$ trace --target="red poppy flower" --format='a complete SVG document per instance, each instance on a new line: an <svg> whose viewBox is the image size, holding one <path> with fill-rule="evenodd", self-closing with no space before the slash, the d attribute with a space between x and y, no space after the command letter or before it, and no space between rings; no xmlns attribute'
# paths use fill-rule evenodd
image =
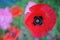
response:
<svg viewBox="0 0 60 40"><path fill-rule="evenodd" d="M10 10L11 14L12 12L13 17L16 17L22 14L22 9L17 6L13 6Z"/></svg>
<svg viewBox="0 0 60 40"><path fill-rule="evenodd" d="M0 40L3 40L3 35L0 35Z"/></svg>
<svg viewBox="0 0 60 40"><path fill-rule="evenodd" d="M13 27L12 26L9 30L9 32L5 35L3 36L3 40L16 40L19 34L19 30L17 28Z"/></svg>
<svg viewBox="0 0 60 40"><path fill-rule="evenodd" d="M29 8L30 12L27 12L27 14L25 14L24 19L24 23L27 28L30 32L33 37L40 38L46 35L48 31L50 31L53 27L56 22L56 17L55 13L51 7L46 4L37 4Z"/></svg>

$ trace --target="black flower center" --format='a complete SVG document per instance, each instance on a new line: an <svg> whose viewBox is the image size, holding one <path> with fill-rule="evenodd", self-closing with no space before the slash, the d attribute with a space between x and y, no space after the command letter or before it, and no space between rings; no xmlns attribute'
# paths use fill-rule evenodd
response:
<svg viewBox="0 0 60 40"><path fill-rule="evenodd" d="M11 37L14 37L14 33L13 30L10 34Z"/></svg>
<svg viewBox="0 0 60 40"><path fill-rule="evenodd" d="M36 25L42 25L43 21L42 23L43 19L42 16L35 16L34 19L33 24Z"/></svg>

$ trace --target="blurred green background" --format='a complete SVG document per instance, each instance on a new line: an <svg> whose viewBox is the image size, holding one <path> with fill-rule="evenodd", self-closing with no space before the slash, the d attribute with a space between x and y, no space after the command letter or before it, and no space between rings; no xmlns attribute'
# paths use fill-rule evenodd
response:
<svg viewBox="0 0 60 40"><path fill-rule="evenodd" d="M33 36L32 38L28 30L25 28L23 18L24 18L24 14L25 8L28 2L31 1L38 3L36 4L40 3L44 3L50 5L56 13L57 19L55 27L50 31L48 32L47 36L44 37L39 39L40 40L60 40L60 0L12 0L14 1L8 0L0 0L0 8L4 8L8 6L8 7L12 7L12 6L16 5L22 8L23 10L23 12L21 16L14 18L13 19L12 25L13 25L18 28L20 29L20 34L18 38L16 39L19 40L34 40ZM5 33L5 31L0 30L0 35L6 34Z"/></svg>

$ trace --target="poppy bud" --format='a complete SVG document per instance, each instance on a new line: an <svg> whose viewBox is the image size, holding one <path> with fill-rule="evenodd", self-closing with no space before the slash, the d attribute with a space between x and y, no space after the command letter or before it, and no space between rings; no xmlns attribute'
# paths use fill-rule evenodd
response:
<svg viewBox="0 0 60 40"><path fill-rule="evenodd" d="M45 4L38 4L34 5L29 8L30 12L26 12L25 16L24 17L24 23L26 27L29 31L33 37L38 38L42 38L40 37L46 36L47 32L51 30L54 26L56 22L56 17L55 13L51 7L49 5Z"/></svg>
<svg viewBox="0 0 60 40"><path fill-rule="evenodd" d="M16 17L22 14L22 9L17 6L12 6L11 10L10 8L10 12L11 12L13 17Z"/></svg>

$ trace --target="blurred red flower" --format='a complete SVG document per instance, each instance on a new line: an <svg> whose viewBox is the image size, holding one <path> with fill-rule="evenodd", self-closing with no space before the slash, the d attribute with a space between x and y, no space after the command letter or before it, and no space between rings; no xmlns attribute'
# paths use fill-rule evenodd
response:
<svg viewBox="0 0 60 40"><path fill-rule="evenodd" d="M12 8L10 10L11 14L12 12L13 17L16 17L22 14L22 9L17 6L12 6Z"/></svg>
<svg viewBox="0 0 60 40"><path fill-rule="evenodd" d="M3 36L3 40L16 40L19 34L19 29L16 28L12 26L9 30L9 32Z"/></svg>
<svg viewBox="0 0 60 40"><path fill-rule="evenodd" d="M29 8L30 12L27 12L24 17L24 23L27 28L30 32L33 37L40 38L46 35L48 31L49 31L53 28L55 23L56 23L56 17L55 13L51 7L46 4L37 4Z"/></svg>

